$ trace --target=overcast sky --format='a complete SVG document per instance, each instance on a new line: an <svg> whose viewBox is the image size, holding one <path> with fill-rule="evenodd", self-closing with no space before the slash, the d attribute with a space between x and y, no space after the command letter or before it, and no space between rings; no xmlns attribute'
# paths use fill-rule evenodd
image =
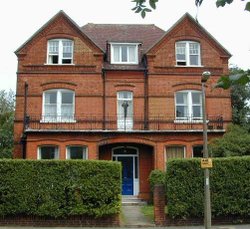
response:
<svg viewBox="0 0 250 229"><path fill-rule="evenodd" d="M80 26L82 26L87 23L108 23L137 24L154 24L164 30L168 30L178 19L188 12L195 18L197 14L197 9L194 3L196 0L158 0L157 9L153 12L148 14L144 20L139 15L131 11L135 4L129 0L3 0L0 4L0 32L1 30L0 42L1 46L0 51L0 90L4 89L7 90L11 89L15 91L16 85L17 58L14 52L42 26L52 17L61 10L64 10L67 15ZM198 11L198 17L199 23L223 45L232 55L229 63L239 67L245 70L250 68L250 31L249 27L250 19L250 12L244 11L245 1L234 0L232 4L222 8L216 8L215 3L216 0L203 0L203 4Z"/></svg>

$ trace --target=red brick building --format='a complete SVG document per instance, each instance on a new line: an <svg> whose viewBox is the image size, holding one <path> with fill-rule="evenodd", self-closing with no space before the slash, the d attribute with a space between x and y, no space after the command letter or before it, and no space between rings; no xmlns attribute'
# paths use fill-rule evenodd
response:
<svg viewBox="0 0 250 229"><path fill-rule="evenodd" d="M143 198L147 198L149 194L148 176L153 169L165 169L165 162L171 157L201 157L202 143L201 75L205 71L210 71L213 75L207 83L206 100L208 127L208 138L219 137L225 132L225 128L231 121L231 102L229 92L220 89L212 90L212 86L222 74L228 74L228 60L231 55L198 23L187 13L166 32L154 25L91 24L80 27L69 18L64 12L60 11L20 47L16 52L18 59L15 129L15 149L14 154L16 158L39 159L93 159L122 161L123 167L123 194L138 195Z"/></svg>

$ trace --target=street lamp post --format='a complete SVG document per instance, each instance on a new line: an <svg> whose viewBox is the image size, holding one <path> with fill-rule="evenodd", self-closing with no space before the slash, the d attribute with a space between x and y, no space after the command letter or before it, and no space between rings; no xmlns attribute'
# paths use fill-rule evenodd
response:
<svg viewBox="0 0 250 229"><path fill-rule="evenodd" d="M207 136L207 126L206 113L205 94L205 85L211 74L209 71L206 71L202 73L201 83L202 85L202 105L203 125L203 158L208 160L209 156L208 155L208 146L207 141L208 143ZM211 209L210 190L209 170L209 168L205 168L204 171L204 192L205 196L204 215L204 220L205 228L207 229L211 229Z"/></svg>

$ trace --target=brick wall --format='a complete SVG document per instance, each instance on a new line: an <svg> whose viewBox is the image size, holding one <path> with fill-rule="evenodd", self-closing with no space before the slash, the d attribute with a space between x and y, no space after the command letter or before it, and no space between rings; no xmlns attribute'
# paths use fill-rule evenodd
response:
<svg viewBox="0 0 250 229"><path fill-rule="evenodd" d="M109 227L118 227L120 226L120 222L119 215L115 215L98 218L91 217L87 216L73 216L65 218L56 218L46 217L30 216L26 216L20 215L18 216L1 216L0 219L0 226L20 226L47 227Z"/></svg>

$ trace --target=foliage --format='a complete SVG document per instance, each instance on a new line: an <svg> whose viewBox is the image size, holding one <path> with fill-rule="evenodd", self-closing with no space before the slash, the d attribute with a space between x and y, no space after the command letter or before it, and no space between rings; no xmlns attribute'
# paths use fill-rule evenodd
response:
<svg viewBox="0 0 250 229"><path fill-rule="evenodd" d="M250 187L250 172L249 174L250 166L250 157L236 157L232 158L227 158L213 159L213 167L210 171L211 191L211 201L212 217L220 216L225 217L231 216L240 217L249 217L250 211L249 199ZM203 171L200 167L200 159L177 159L168 162L167 166L166 177L167 188L166 191L167 197L168 213L171 218L175 218L179 217L181 218L202 217L204 213L204 175Z"/></svg>
<svg viewBox="0 0 250 229"><path fill-rule="evenodd" d="M233 118L233 123L236 124L243 126L246 126L244 125L249 124L249 120L250 121L248 116L250 113L250 103L248 106L248 101L250 101L250 86L249 84L243 85L239 84L237 85L233 85L231 88L231 95ZM230 74L235 74L244 72L244 71L237 68L232 68L234 69L230 69Z"/></svg>
<svg viewBox="0 0 250 229"><path fill-rule="evenodd" d="M1 89L0 94L0 158L11 158L12 154L13 146L13 134L14 114L14 109L15 103L14 96L14 92L12 91L7 92Z"/></svg>
<svg viewBox="0 0 250 229"><path fill-rule="evenodd" d="M134 13L141 13L141 17L144 18L145 18L146 14L147 13L152 11L152 9L156 10L156 3L159 1L157 0L133 0L132 3L133 1L136 5L132 10L136 12ZM223 7L227 4L230 4L234 1L232 0L216 0L216 6L219 7ZM202 4L203 0L195 0L195 5L198 7ZM245 10L250 11L250 2L247 2L245 8ZM148 2L149 6L146 5ZM245 0L241 0L243 1Z"/></svg>
<svg viewBox="0 0 250 229"><path fill-rule="evenodd" d="M152 191L153 191L154 186L158 184L165 184L165 172L164 172L160 170L152 170L149 177L150 186Z"/></svg>
<svg viewBox="0 0 250 229"><path fill-rule="evenodd" d="M18 215L20 214L38 216L64 217L72 215L82 215L84 214L92 216L99 217L106 215L119 213L121 200L120 196L121 188L121 168L119 163L106 161L95 161L69 160L65 161L49 160L38 160L34 161L30 160L0 160L0 216L9 215Z"/></svg>
<svg viewBox="0 0 250 229"><path fill-rule="evenodd" d="M209 147L212 153L213 157L221 157L238 156L242 156L246 155L250 156L250 134L248 129L246 128L235 125L230 125L232 126L229 126L227 131L222 138L218 138L214 139L210 142Z"/></svg>
<svg viewBox="0 0 250 229"><path fill-rule="evenodd" d="M246 70L248 71L243 71L235 74L231 74L228 76L223 76L219 79L214 87L215 88L219 88L228 89L233 86L236 85L245 85L249 83L250 81L250 70Z"/></svg>
<svg viewBox="0 0 250 229"><path fill-rule="evenodd" d="M168 211L169 216L173 218L180 217L187 217L192 216L201 217L203 213L203 179L203 172L200 166L200 160L198 159L182 160L184 159L177 159L173 160L169 160L167 164L166 179L166 191Z"/></svg>

